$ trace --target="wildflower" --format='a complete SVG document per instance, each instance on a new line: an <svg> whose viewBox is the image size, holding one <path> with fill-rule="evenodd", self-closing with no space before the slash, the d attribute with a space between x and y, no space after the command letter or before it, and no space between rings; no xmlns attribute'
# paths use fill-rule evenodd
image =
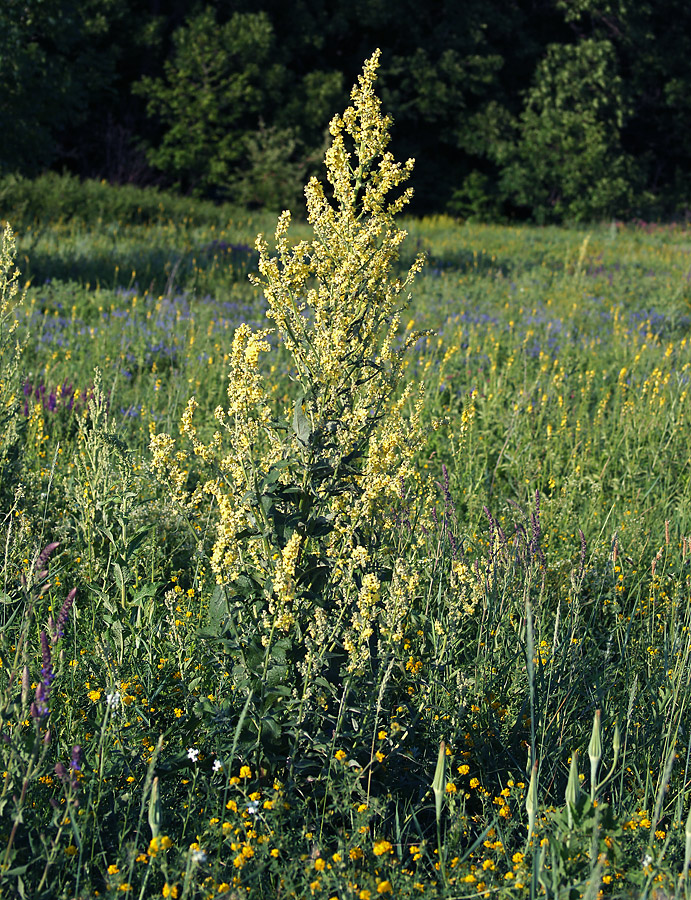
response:
<svg viewBox="0 0 691 900"><path fill-rule="evenodd" d="M164 836L152 838L149 844L148 851L149 856L155 857L160 849L166 850L171 848L173 844L170 838L164 835Z"/></svg>
<svg viewBox="0 0 691 900"><path fill-rule="evenodd" d="M66 855L71 857L75 856L78 852L78 848L72 844L71 844L66 847L64 851Z"/></svg>
<svg viewBox="0 0 691 900"><path fill-rule="evenodd" d="M314 867L316 871L321 872L325 870L326 864L324 860L320 857L314 861Z"/></svg>
<svg viewBox="0 0 691 900"><path fill-rule="evenodd" d="M54 644L59 638L63 637L65 625L75 598L76 597L77 589L73 587L68 594L62 606L56 622L52 638Z"/></svg>
<svg viewBox="0 0 691 900"><path fill-rule="evenodd" d="M339 761L343 761L346 757L346 752L341 749L339 749L335 754L335 758Z"/></svg>
<svg viewBox="0 0 691 900"><path fill-rule="evenodd" d="M220 760L216 759L217 760L214 760L212 768L214 773L217 773L222 770L223 766L223 765Z"/></svg>
<svg viewBox="0 0 691 900"><path fill-rule="evenodd" d="M60 544L60 542L50 542L40 553L36 560L35 567L36 575L41 579L45 578L48 574L47 566L49 558L52 553Z"/></svg>
<svg viewBox="0 0 691 900"><path fill-rule="evenodd" d="M386 880L380 882L377 886L377 893L379 894L388 893L392 893L393 887L390 881Z"/></svg>
<svg viewBox="0 0 691 900"><path fill-rule="evenodd" d="M197 762L199 756L200 750L193 748L188 748L187 753L188 758L193 762Z"/></svg>
<svg viewBox="0 0 691 900"><path fill-rule="evenodd" d="M55 677L52 666L52 661L49 641L46 632L42 630L40 634L41 647L42 651L42 669L41 671L42 681L39 687L42 687L41 698L37 693L36 697L37 707L41 716L46 715L48 711L47 702L50 692L52 683Z"/></svg>
<svg viewBox="0 0 691 900"><path fill-rule="evenodd" d="M243 765L240 770L239 774L241 779L248 779L252 777L252 772L250 767L246 765Z"/></svg>
<svg viewBox="0 0 691 900"><path fill-rule="evenodd" d="M415 586L402 558L396 561L390 583L382 584L360 545L360 523L369 522L369 532L388 527L384 511L400 492L400 484L412 471L412 458L423 440L420 405L410 403L410 390L396 393L404 373L404 345L396 343L400 315L407 303L406 290L423 261L419 257L402 279L397 276L397 260L405 232L395 227L395 216L410 201L411 191L397 190L412 172L413 160L398 165L388 150L390 120L383 116L373 88L380 53L374 53L352 94L353 105L329 124L333 142L326 155L328 191L313 177L305 191L314 240L293 246L288 236L290 213L281 214L275 232L276 256L271 257L263 235L257 239L259 277L253 283L263 291L276 335L292 359L296 392L287 421L279 421L257 360L271 349L267 331L255 331L244 322L235 331L231 349L226 404L213 413L219 427L207 445L199 439L194 421L197 402L191 397L180 425L193 453L222 473L201 485L192 498L186 492L188 452L176 451L173 439L165 434L152 435L153 468L163 471L167 484L190 505L207 495L216 510L216 537L210 566L220 584L263 573L262 582L273 585L262 600L261 627L286 633L299 626L301 634L323 634L327 615L310 596L305 566L329 568L330 584L357 584L356 590L333 591L342 634L335 637L348 654L350 672L368 662L372 635L387 608L381 632L397 642ZM281 497L276 493L276 514L268 523L257 486L243 461L256 455L256 471L280 474ZM319 535L294 526L292 485L311 485L310 509L327 530ZM255 539L260 521L268 524L263 550Z"/></svg>
<svg viewBox="0 0 691 900"><path fill-rule="evenodd" d="M109 875L114 875L119 873L119 868L116 864L112 864L108 867L107 871Z"/></svg>
<svg viewBox="0 0 691 900"><path fill-rule="evenodd" d="M116 691L117 692L110 693L106 695L106 703L109 708L114 709L118 709L122 703L122 699L120 694ZM92 692L94 693L98 693L98 698L100 698L100 692Z"/></svg>
<svg viewBox="0 0 691 900"><path fill-rule="evenodd" d="M195 842L190 845L190 856L191 860L195 863L201 863L205 861L207 855L205 851L200 848L198 844Z"/></svg>
<svg viewBox="0 0 691 900"><path fill-rule="evenodd" d="M373 851L376 856L380 856L386 853L392 852L393 848L391 843L386 840L380 840L375 842L373 849Z"/></svg>
<svg viewBox="0 0 691 900"><path fill-rule="evenodd" d="M178 898L178 889L176 884L170 885L166 882L163 887L162 892L162 896L166 898Z"/></svg>

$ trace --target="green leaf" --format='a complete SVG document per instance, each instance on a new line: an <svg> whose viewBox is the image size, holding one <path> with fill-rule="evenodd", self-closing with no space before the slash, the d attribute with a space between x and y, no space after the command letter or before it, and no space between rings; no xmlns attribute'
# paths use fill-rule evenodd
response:
<svg viewBox="0 0 691 900"><path fill-rule="evenodd" d="M267 736L271 740L275 741L279 739L281 735L281 729L275 718L272 716L266 716L261 719L262 727L262 737L264 740Z"/></svg>
<svg viewBox="0 0 691 900"><path fill-rule="evenodd" d="M150 530L149 525L140 529L127 544L125 551L125 559L128 563L132 556L139 548L146 538Z"/></svg>
<svg viewBox="0 0 691 900"><path fill-rule="evenodd" d="M207 614L206 628L213 634L218 634L221 625L227 618L230 612L226 592L222 586L217 585L214 589L210 598Z"/></svg>
<svg viewBox="0 0 691 900"><path fill-rule="evenodd" d="M297 399L295 405L292 425L294 433L300 442L306 446L310 441L312 430L310 422L303 412L303 406L305 395Z"/></svg>

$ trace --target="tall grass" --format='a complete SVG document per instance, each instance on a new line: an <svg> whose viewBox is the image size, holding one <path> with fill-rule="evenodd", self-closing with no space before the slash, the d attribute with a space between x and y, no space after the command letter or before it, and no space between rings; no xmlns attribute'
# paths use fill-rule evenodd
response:
<svg viewBox="0 0 691 900"><path fill-rule="evenodd" d="M352 547L367 546L380 587L377 614L386 625L387 565L398 559L414 575L401 635L359 657L355 675L337 645L328 652L301 708L303 682L292 673L300 638L247 648L230 615L240 595L211 571L218 524L213 504L184 509L151 469L151 434L175 431L190 396L196 396L199 441L213 440L213 410L225 403L236 326L265 327L266 299L245 277L257 264L252 235L267 223L203 220L135 224L106 215L102 224L20 219L16 255L28 290L10 297L14 253L8 231L3 251L3 351L0 377L3 570L0 586L1 895L55 898L130 894L142 897L590 896L687 896L691 846L689 817L689 516L688 383L690 367L688 263L683 229L617 225L585 231L464 226L446 219L403 223L409 234L398 264L403 272L421 249L429 255L399 329L396 347L417 331L400 373L404 383L427 385L419 415L428 437L414 452L414 471L377 510L377 529L352 534ZM268 404L297 428L294 359L284 343L271 336L262 371ZM320 600L313 573L300 582L315 609ZM326 616L338 608L337 581L329 575ZM191 461L187 477L190 490L207 476Z"/></svg>

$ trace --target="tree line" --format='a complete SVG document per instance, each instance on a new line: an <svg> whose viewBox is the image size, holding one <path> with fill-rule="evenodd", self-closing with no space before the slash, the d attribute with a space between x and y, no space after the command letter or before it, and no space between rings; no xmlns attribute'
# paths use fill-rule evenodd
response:
<svg viewBox="0 0 691 900"><path fill-rule="evenodd" d="M680 217L691 203L691 5L672 0L425 0L217 0L212 4L187 0L4 0L0 6L0 175L31 176L50 168L115 182L169 186L187 194L254 207L297 208L305 179L320 168L330 116L343 107L364 59L380 46L383 58L378 90L394 122L392 151L399 158L415 157L416 213L442 212L485 220L582 221L615 217Z"/></svg>

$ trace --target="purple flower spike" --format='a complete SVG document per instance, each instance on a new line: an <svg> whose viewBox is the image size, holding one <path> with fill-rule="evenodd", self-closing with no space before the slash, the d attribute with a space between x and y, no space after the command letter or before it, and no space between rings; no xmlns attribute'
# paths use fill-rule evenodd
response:
<svg viewBox="0 0 691 900"><path fill-rule="evenodd" d="M76 791L79 787L78 774L81 770L82 766L81 755L81 747L78 745L73 745L70 763L71 776L70 783L71 788Z"/></svg>
<svg viewBox="0 0 691 900"><path fill-rule="evenodd" d="M45 686L49 691L51 683L54 679L54 675L52 667L52 660L49 640L46 632L42 630L40 636L42 652L42 659L43 663L42 670L42 678Z"/></svg>
<svg viewBox="0 0 691 900"><path fill-rule="evenodd" d="M74 745L72 749L72 753L70 763L70 767L74 772L81 771L81 747L78 745Z"/></svg>
<svg viewBox="0 0 691 900"><path fill-rule="evenodd" d="M37 559L36 566L37 569L42 568L46 565L50 556L57 547L59 546L60 542L51 542L42 550Z"/></svg>
<svg viewBox="0 0 691 900"><path fill-rule="evenodd" d="M42 679L37 686L35 696L35 701L31 707L31 715L35 720L46 717L49 713L48 700L54 678L49 640L46 632L42 630L40 635L43 665L41 673Z"/></svg>
<svg viewBox="0 0 691 900"><path fill-rule="evenodd" d="M73 587L68 594L59 613L53 634L53 642L55 642L64 635L64 628L76 595L77 589Z"/></svg>
<svg viewBox="0 0 691 900"><path fill-rule="evenodd" d="M47 700L47 693L42 681L37 686L35 696L35 701L31 706L31 715L34 720L39 720L47 716L49 712Z"/></svg>

